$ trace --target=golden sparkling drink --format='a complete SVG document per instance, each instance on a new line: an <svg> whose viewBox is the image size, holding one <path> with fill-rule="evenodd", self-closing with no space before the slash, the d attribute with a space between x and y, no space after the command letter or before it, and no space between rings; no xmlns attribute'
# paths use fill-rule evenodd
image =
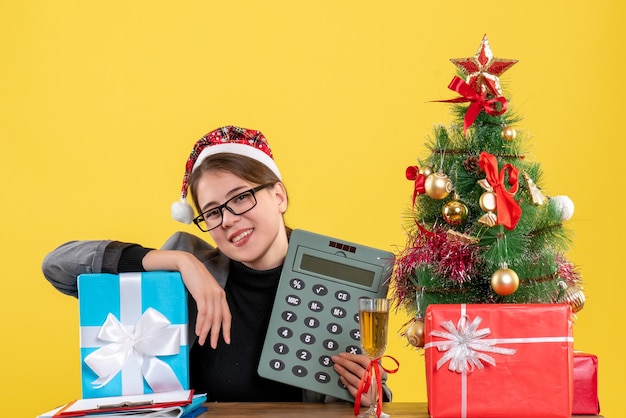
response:
<svg viewBox="0 0 626 418"><path fill-rule="evenodd" d="M385 352L387 340L388 319L389 311L360 311L360 329L361 333L360 338L363 351L368 357L373 358L381 357Z"/></svg>

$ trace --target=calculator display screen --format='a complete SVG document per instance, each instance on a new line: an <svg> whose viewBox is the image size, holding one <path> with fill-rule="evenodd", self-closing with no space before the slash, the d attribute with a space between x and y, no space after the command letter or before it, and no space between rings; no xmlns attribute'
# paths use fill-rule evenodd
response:
<svg viewBox="0 0 626 418"><path fill-rule="evenodd" d="M303 253L301 258L300 269L303 270L348 282L365 286L371 287L374 281L375 276L375 272L341 263L333 262L333 261Z"/></svg>

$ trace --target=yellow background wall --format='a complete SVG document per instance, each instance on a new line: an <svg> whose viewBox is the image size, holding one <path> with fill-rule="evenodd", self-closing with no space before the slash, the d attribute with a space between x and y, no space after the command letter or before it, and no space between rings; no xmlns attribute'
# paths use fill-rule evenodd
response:
<svg viewBox="0 0 626 418"><path fill-rule="evenodd" d="M531 158L542 163L546 193L570 195L577 207L570 225L575 234L570 259L579 265L586 283L587 304L575 323L576 348L600 356L600 396L605 416L621 417L626 407L621 391L625 375L623 310L626 292L623 268L625 203L622 176L625 156L623 59L624 15L617 0L493 2L445 1L181 1L22 1L4 1L0 6L0 183L1 187L0 278L1 382L2 416L31 416L80 396L77 301L55 291L40 274L40 261L54 246L71 239L113 238L157 247L181 226L169 218L169 206L178 196L185 159L196 139L219 125L233 124L262 130L269 139L290 192L291 203L286 220L290 225L393 251L404 244L403 217L410 201L412 185L404 177L404 169L427 151L423 145L434 124L451 122L448 105L428 101L454 97L446 87L456 71L449 59L473 55L486 32L496 57L520 59L502 78L512 106L525 120L516 127L533 135ZM388 351L402 362L400 372L390 379L396 401L426 401L422 357L393 334ZM406 318L398 313L391 326L397 331Z"/></svg>

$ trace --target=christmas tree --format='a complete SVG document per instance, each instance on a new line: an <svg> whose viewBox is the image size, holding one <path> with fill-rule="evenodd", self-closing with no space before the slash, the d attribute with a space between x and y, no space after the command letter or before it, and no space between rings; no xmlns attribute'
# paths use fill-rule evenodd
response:
<svg viewBox="0 0 626 418"><path fill-rule="evenodd" d="M455 75L448 88L460 94L455 98L438 101L450 103L455 120L449 127L437 126L425 142L431 154L406 169L406 178L414 183L411 208L407 213L407 246L398 252L392 282L393 301L397 309L403 309L413 318L403 330L412 345L419 347L423 344L423 318L428 304L473 303L568 303L576 313L584 306L584 296L579 273L565 255L571 244L570 232L563 224L573 215L573 202L566 196L549 196L541 187L541 166L526 157L529 138L514 129L522 122L511 110L500 84L499 77L518 61L494 58L485 34L476 54L471 57L451 60L463 78Z"/></svg>

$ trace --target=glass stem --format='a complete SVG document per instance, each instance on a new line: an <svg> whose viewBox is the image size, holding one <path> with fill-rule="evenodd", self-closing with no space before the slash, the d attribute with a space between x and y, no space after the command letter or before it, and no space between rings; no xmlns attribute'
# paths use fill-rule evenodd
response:
<svg viewBox="0 0 626 418"><path fill-rule="evenodd" d="M374 417L376 416L378 396L378 389L376 381L376 375L379 371L377 361L372 365L371 384L370 388L371 388L370 405L369 412L370 416Z"/></svg>

